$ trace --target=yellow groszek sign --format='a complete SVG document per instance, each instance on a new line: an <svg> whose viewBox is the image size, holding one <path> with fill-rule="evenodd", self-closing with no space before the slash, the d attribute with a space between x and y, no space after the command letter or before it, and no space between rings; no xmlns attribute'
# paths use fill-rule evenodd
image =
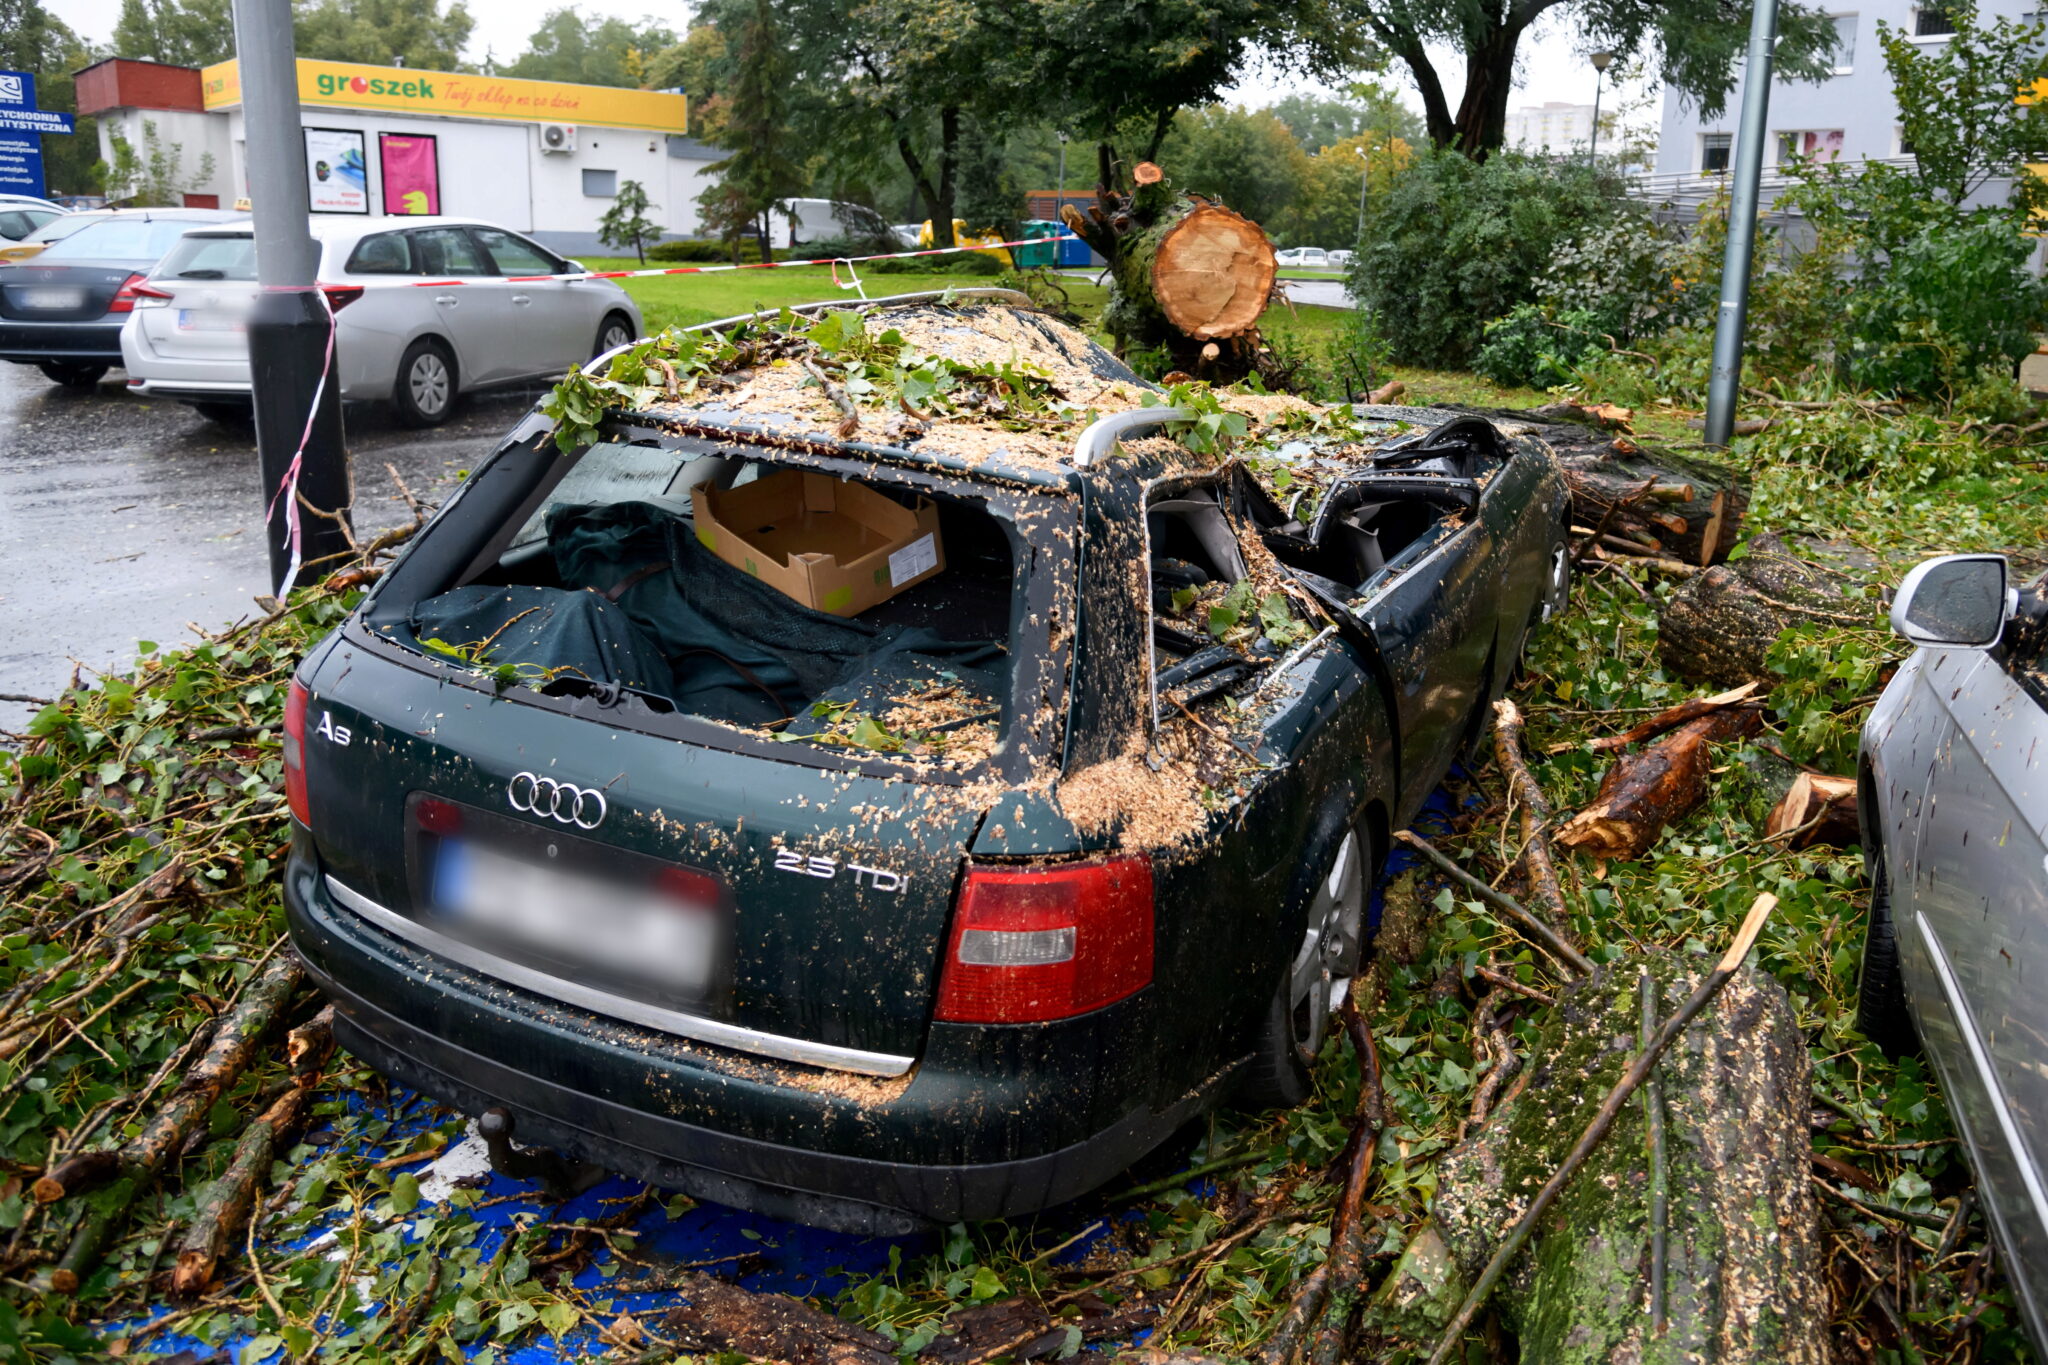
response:
<svg viewBox="0 0 2048 1365"><path fill-rule="evenodd" d="M687 100L684 95L640 90L302 59L296 62L301 104L395 113L526 122L545 122L683 133L687 131ZM202 73L203 104L209 112L241 105L238 64L231 60L206 67Z"/></svg>

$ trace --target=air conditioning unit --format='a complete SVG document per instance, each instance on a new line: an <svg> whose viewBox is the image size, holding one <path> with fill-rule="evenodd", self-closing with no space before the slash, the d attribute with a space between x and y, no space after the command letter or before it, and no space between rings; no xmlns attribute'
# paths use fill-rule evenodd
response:
<svg viewBox="0 0 2048 1365"><path fill-rule="evenodd" d="M538 125L540 149L545 153L567 154L576 151L577 129L575 125L551 123Z"/></svg>

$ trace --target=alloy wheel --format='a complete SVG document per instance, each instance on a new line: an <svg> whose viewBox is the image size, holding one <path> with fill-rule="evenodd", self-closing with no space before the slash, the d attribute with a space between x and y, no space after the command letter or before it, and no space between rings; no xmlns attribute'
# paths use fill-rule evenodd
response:
<svg viewBox="0 0 2048 1365"><path fill-rule="evenodd" d="M1356 830L1345 833L1330 869L1318 887L1308 915L1308 932L1289 972L1289 1019L1293 1045L1303 1065L1312 1063L1327 1036L1330 1018L1346 1001L1360 958L1366 899L1364 859Z"/></svg>
<svg viewBox="0 0 2048 1365"><path fill-rule="evenodd" d="M1560 542L1552 549L1541 611L1541 620L1546 623L1563 611L1567 603L1570 585L1570 563L1567 546Z"/></svg>
<svg viewBox="0 0 2048 1365"><path fill-rule="evenodd" d="M450 396L450 375L445 361L439 354L429 351L416 356L408 375L408 387L414 405L424 416L437 416L447 407Z"/></svg>
<svg viewBox="0 0 2048 1365"><path fill-rule="evenodd" d="M623 323L615 320L605 326L601 334L596 354L603 355L629 343L634 339L632 331Z"/></svg>

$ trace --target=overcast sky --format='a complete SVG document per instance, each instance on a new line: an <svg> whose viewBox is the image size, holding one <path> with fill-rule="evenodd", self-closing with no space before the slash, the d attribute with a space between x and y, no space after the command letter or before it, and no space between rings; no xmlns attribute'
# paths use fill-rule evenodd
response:
<svg viewBox="0 0 2048 1365"><path fill-rule="evenodd" d="M1552 100L1584 104L1592 98L1594 73L1562 24L1544 20L1522 44L1515 97L1510 108ZM504 62L519 54L544 15L562 0L473 0L470 10L477 21L465 57L479 63L488 51ZM90 42L108 42L120 10L120 0L53 0L53 10ZM687 24L687 6L651 4L646 0L582 0L585 13L636 20L651 14L679 30ZM1230 101L1261 106L1299 87L1298 82L1257 72L1229 94ZM1438 68L1455 100L1461 64L1449 53L1437 55ZM1390 75L1408 103L1419 110L1420 102L1398 66ZM1611 108L1612 90L1602 102Z"/></svg>

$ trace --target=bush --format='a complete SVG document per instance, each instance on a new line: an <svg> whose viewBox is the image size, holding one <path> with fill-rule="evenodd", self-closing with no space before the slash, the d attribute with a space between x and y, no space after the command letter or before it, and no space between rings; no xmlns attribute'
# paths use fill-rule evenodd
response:
<svg viewBox="0 0 2048 1365"><path fill-rule="evenodd" d="M1541 389L1573 381L1581 364L1593 355L1606 353L1604 319L1587 308L1573 308L1558 312L1539 304L1521 304L1503 318L1486 325L1484 342L1471 366L1480 375L1500 385Z"/></svg>
<svg viewBox="0 0 2048 1365"><path fill-rule="evenodd" d="M885 274L956 274L972 276L994 276L1003 274L1009 269L997 255L980 252L967 252L946 257L917 257L895 260L881 260L863 263L861 269L866 272Z"/></svg>
<svg viewBox="0 0 2048 1365"><path fill-rule="evenodd" d="M1854 337L1847 359L1851 379L1869 389L1950 403L1988 368L2009 374L2019 358L2035 350L2033 328L2044 312L2044 284L2026 268L2033 242L2015 232L2009 219L1987 215L1927 226L1893 251L1881 269L1869 269L1848 302Z"/></svg>
<svg viewBox="0 0 2048 1365"><path fill-rule="evenodd" d="M1351 294L1378 314L1395 358L1403 363L1440 368L1467 367L1482 344L1484 324L1538 299L1537 284L1562 242L1588 240L1599 230L1636 213L1613 178L1578 164L1564 165L1499 151L1482 164L1451 151L1421 156L1377 199L1349 273Z"/></svg>
<svg viewBox="0 0 2048 1365"><path fill-rule="evenodd" d="M733 253L726 242L704 239L676 239L655 244L647 249L646 254L650 260L674 263L711 263L730 262ZM758 241L750 236L740 242L740 259L744 262L759 262L761 258Z"/></svg>

